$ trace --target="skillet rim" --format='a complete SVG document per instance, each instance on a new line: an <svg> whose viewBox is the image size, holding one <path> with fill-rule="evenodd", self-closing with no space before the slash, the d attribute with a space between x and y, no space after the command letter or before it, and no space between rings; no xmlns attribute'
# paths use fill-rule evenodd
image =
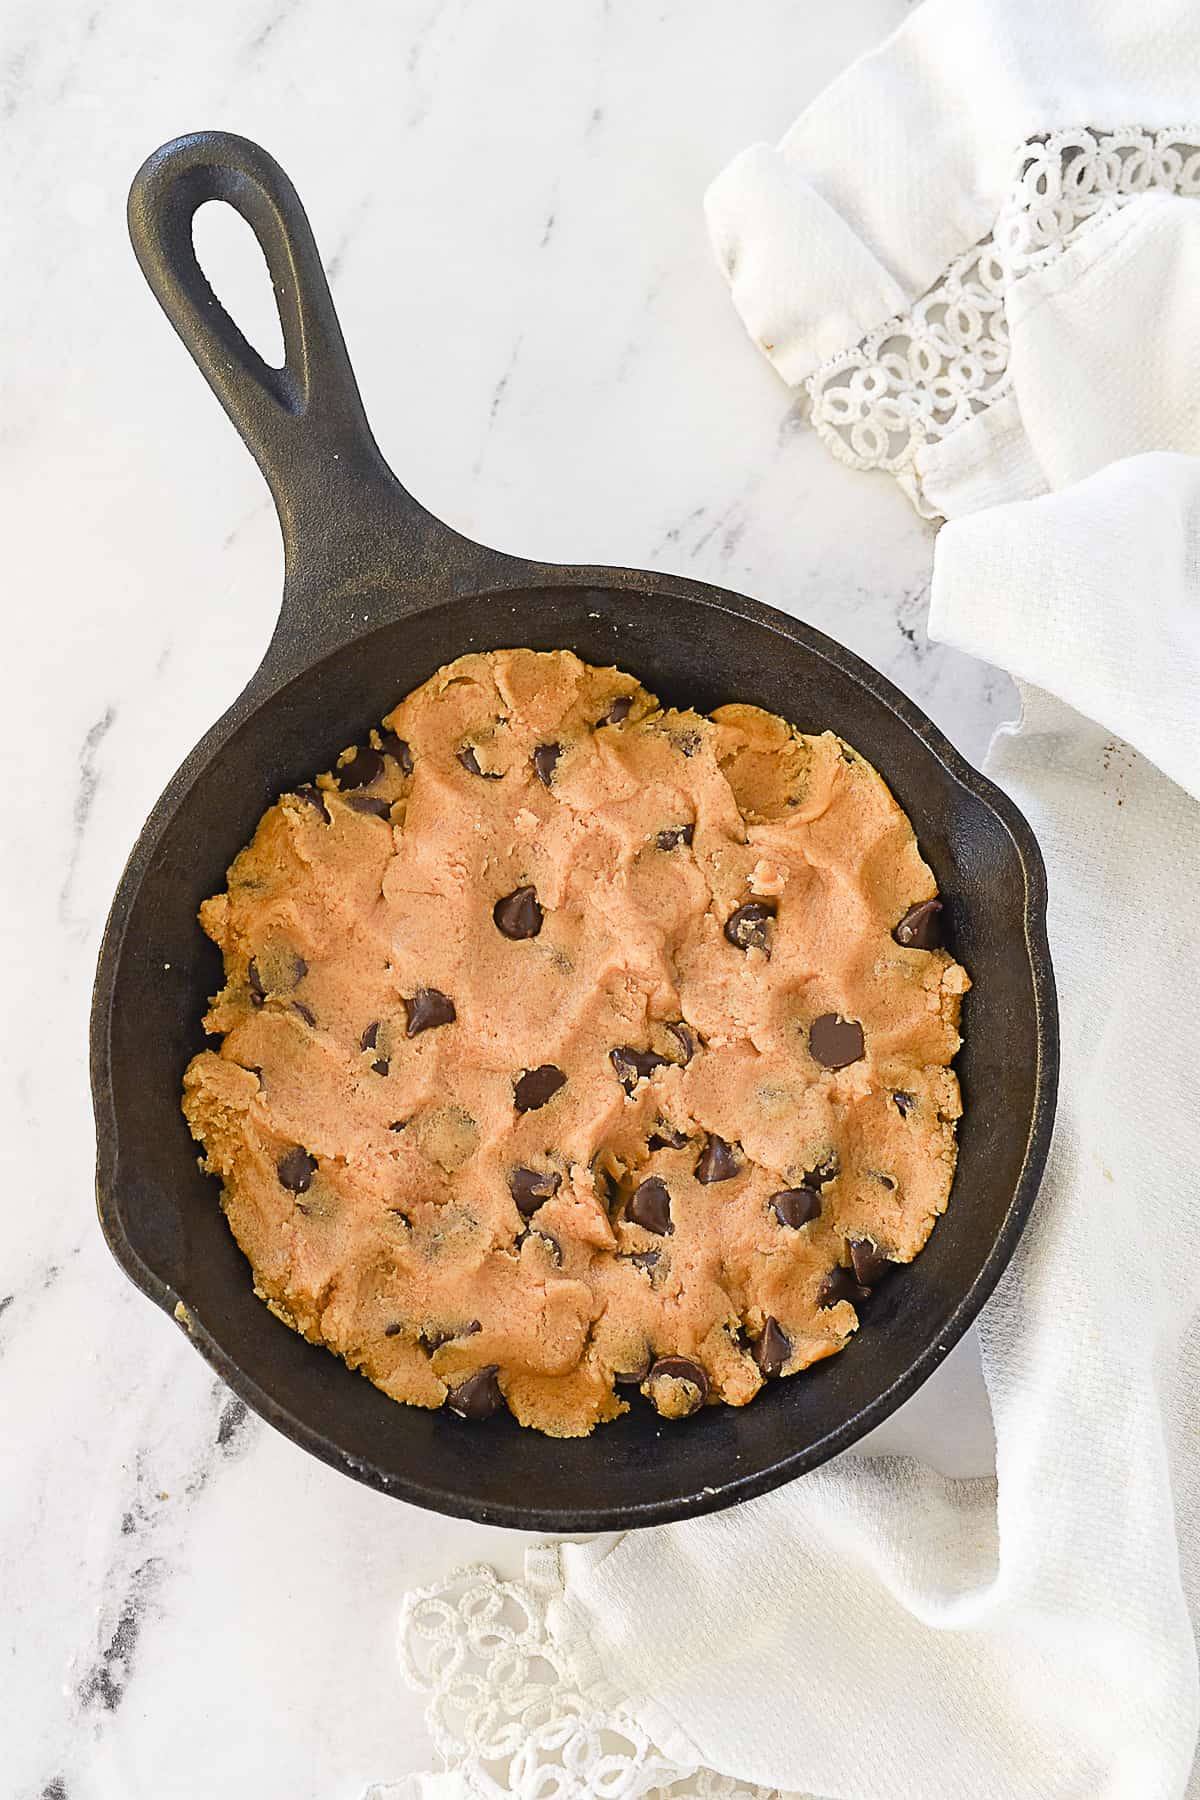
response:
<svg viewBox="0 0 1200 1800"><path fill-rule="evenodd" d="M288 668L272 672L279 633L245 689L182 762L148 815L122 872L101 943L92 1003L90 1072L97 1131L96 1204L103 1233L114 1258L137 1287L179 1323L212 1368L255 1412L301 1448L375 1490L444 1514L516 1529L574 1534L645 1527L710 1513L771 1491L847 1449L885 1419L929 1377L974 1321L1010 1261L1035 1199L1050 1146L1059 1071L1058 1007L1047 933L1047 891L1043 858L1031 827L1011 798L969 763L919 707L855 652L798 618L747 596L684 577L619 567L526 564L500 557L505 578L449 594L404 595L369 631L347 633L331 647L319 639L310 659L287 657ZM262 1388L190 1312L186 1301L140 1252L121 1215L121 1148L111 1080L110 1032L130 914L160 838L193 788L207 777L231 737L259 708L330 657L419 616L482 598L501 606L506 596L550 588L593 591L607 601L672 597L735 616L784 640L790 654L811 655L836 669L903 723L954 782L993 814L1012 844L1024 879L1023 939L1032 981L1038 1057L1022 1167L1000 1227L977 1274L959 1300L945 1326L881 1393L823 1437L744 1475L672 1499L553 1510L508 1502L479 1504L458 1489L444 1489L415 1475L396 1476L337 1445Z"/></svg>

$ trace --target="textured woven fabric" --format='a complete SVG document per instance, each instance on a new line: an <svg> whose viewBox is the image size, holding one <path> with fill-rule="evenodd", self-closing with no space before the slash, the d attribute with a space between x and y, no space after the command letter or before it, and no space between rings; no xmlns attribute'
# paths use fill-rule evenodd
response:
<svg viewBox="0 0 1200 1800"><path fill-rule="evenodd" d="M711 187L706 203L713 240L750 333L791 384L926 291L951 263L992 231L1010 189L1014 154L1028 138L1062 129L1137 127L1152 134L1195 118L1200 102L1200 12L1184 0L927 0L883 47L855 64L801 115L777 148L755 144L736 158ZM854 325L823 328L849 312Z"/></svg>

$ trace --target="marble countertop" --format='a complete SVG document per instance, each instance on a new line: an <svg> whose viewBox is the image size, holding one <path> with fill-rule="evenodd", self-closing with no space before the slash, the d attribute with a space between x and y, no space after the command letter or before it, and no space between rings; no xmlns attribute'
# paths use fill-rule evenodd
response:
<svg viewBox="0 0 1200 1800"><path fill-rule="evenodd" d="M282 575L277 527L260 477L142 283L124 234L124 194L144 154L179 131L217 124L262 140L290 171L310 210L379 443L425 504L465 533L531 556L673 569L746 591L822 626L886 671L977 761L1012 698L1004 677L927 643L924 622L932 536L886 479L851 474L828 458L738 326L706 241L700 201L709 178L747 141L778 136L807 99L904 16L904 0L860 0L820 10L781 0L697 7L694 1L395 0L387 9L313 0L216 0L186 11L151 0L15 0L3 28L3 158L9 178L5 377L0 436L9 644L7 982L18 998L3 1048L9 1147L5 1241L0 1259L1 1587L0 1789L15 1800L196 1800L211 1795L337 1800L430 1763L418 1699L403 1688L393 1648L400 1593L476 1558L516 1571L524 1539L419 1512L354 1485L252 1418L110 1260L95 1224L86 1030L92 968L108 903L127 850L166 777L253 670L272 627ZM986 1405L970 1341L876 1439L967 1474L988 1467ZM246 245L220 213L202 219L201 250L221 292L261 338L271 323Z"/></svg>

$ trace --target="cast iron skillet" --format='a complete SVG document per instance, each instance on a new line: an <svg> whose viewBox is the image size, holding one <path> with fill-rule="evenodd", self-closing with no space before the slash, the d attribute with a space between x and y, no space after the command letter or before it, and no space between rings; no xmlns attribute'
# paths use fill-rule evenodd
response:
<svg viewBox="0 0 1200 1800"><path fill-rule="evenodd" d="M1048 1148L1057 1075L1057 1014L1046 938L1044 870L1033 834L1013 804L965 763L920 711L859 658L809 627L742 596L662 573L535 564L468 542L427 513L395 480L372 439L309 225L289 180L261 147L225 133L199 133L174 141L149 158L133 183L128 214L134 248L148 283L260 465L277 504L287 559L281 618L264 658L242 695L182 764L150 815L119 884L100 953L91 1026L99 1217L112 1252L136 1285L177 1318L221 1377L263 1417L317 1456L379 1490L440 1511L509 1526L574 1532L651 1524L726 1507L811 1469L876 1426L932 1372L975 1316L1008 1261L1030 1208ZM440 665L469 650L503 646L568 647L592 663L619 663L667 702L709 708L738 699L784 714L803 730L836 729L882 772L911 818L947 902L954 944L976 983L966 1003L960 1166L949 1211L918 1260L878 1289L848 1350L800 1377L772 1384L746 1409L710 1408L684 1425L663 1424L645 1405L584 1441L554 1442L501 1415L482 1426L394 1404L359 1375L277 1322L258 1299L179 1111L182 1070L203 1041L198 1020L221 979L220 959L195 917L272 798L323 768ZM287 358L268 368L215 298L192 251L192 215L214 197L232 204L259 236L277 294Z"/></svg>

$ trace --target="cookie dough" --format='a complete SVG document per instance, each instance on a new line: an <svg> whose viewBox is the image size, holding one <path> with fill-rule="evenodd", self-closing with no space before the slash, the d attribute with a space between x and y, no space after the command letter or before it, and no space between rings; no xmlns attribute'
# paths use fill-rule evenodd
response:
<svg viewBox="0 0 1200 1800"><path fill-rule="evenodd" d="M638 1387L666 1419L751 1400L761 1386L842 1349L887 1265L912 1260L946 1205L954 1172L959 1003L969 978L939 944L940 902L910 825L878 774L834 734L806 735L751 705L726 705L710 716L664 708L628 674L559 653L512 650L466 656L430 677L329 772L273 804L199 918L224 955L225 982L203 1023L221 1044L196 1056L185 1074L183 1108L264 1302L287 1324L336 1352L396 1400L481 1420L506 1405L521 1423L566 1438L617 1416Z"/></svg>

